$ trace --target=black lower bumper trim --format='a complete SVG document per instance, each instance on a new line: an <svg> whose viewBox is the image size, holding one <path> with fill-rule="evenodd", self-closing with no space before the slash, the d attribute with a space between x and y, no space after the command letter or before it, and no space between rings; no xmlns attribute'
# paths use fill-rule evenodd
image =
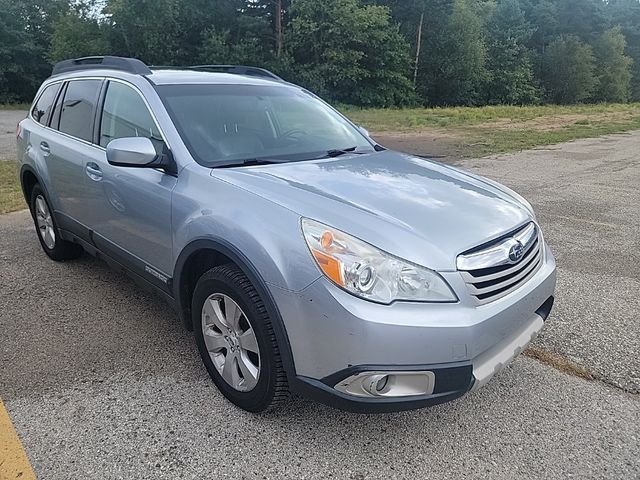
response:
<svg viewBox="0 0 640 480"><path fill-rule="evenodd" d="M299 394L332 407L355 413L383 413L416 409L427 407L453 400L461 396L471 389L474 381L471 364L466 362L454 364L396 366L364 365L351 367L319 380L302 376L296 376L293 388ZM366 371L425 371L427 370L434 372L435 376L434 392L430 395L401 398L367 397L356 397L334 389L333 386L342 380L352 375Z"/></svg>
<svg viewBox="0 0 640 480"><path fill-rule="evenodd" d="M550 313L554 303L554 296L550 296L536 311L535 313L542 317L543 321L546 321Z"/></svg>

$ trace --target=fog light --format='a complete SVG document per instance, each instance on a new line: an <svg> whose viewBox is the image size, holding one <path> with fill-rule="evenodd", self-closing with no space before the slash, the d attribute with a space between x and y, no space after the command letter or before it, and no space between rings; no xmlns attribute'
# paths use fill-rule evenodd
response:
<svg viewBox="0 0 640 480"><path fill-rule="evenodd" d="M395 371L389 372L371 371L369 372L363 372L349 377L335 385L336 390L355 396L366 397L401 397L427 395L432 394L435 382L435 374L430 371Z"/></svg>

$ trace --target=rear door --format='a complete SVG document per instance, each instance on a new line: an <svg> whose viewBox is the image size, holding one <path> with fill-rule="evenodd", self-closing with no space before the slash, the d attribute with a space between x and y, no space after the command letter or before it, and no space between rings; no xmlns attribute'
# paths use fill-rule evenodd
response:
<svg viewBox="0 0 640 480"><path fill-rule="evenodd" d="M99 146L92 143L97 101L104 81L100 79L79 79L67 82L59 98L49 126L57 131L50 134L46 142L47 157L46 162L51 184L56 197L56 216L61 228L74 232L89 242L89 226L93 214L87 207L88 196L92 193L85 187L85 165L103 153Z"/></svg>
<svg viewBox="0 0 640 480"><path fill-rule="evenodd" d="M20 162L29 160L38 170L48 194L51 208L55 209L59 203L54 191L50 187L48 168L48 164L50 153L51 136L56 134L48 129L54 107L55 102L63 83L57 82L45 86L37 97L30 111L29 118L21 123L23 130L22 138L18 138L18 153Z"/></svg>
<svg viewBox="0 0 640 480"><path fill-rule="evenodd" d="M159 154L166 148L164 138L147 104L138 90L133 85L120 81L108 80L101 110L98 116L98 132L97 141L101 148L99 156L87 162L85 167L88 173L85 180L89 193L91 216L90 226L94 231L94 240L97 247L165 289L172 270L171 197L177 178L159 169L111 166L107 161L105 148L112 139L132 137L150 138Z"/></svg>

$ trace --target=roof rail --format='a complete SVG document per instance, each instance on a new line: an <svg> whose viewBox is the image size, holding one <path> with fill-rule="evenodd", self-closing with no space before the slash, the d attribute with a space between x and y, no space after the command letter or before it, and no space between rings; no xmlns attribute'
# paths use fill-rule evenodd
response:
<svg viewBox="0 0 640 480"><path fill-rule="evenodd" d="M238 74L243 75L269 78L280 81L284 80L266 69L258 67L239 65L211 65L208 64L204 65L196 65L188 67L195 70L203 70L220 71L226 73Z"/></svg>
<svg viewBox="0 0 640 480"><path fill-rule="evenodd" d="M207 64L205 65L181 66L151 66L152 69L180 69L189 70L210 71L244 75L257 77L268 78L279 81L283 81L283 79L266 69L258 67L239 65L217 65Z"/></svg>
<svg viewBox="0 0 640 480"><path fill-rule="evenodd" d="M145 75L153 73L142 61L134 58L111 56L92 56L74 59L64 60L55 64L52 71L52 75L75 71L94 69L106 69L119 70L134 74Z"/></svg>

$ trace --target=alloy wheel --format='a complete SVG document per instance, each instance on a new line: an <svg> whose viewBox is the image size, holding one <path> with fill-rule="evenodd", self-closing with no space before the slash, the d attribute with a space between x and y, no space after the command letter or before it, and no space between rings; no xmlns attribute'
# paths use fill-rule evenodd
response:
<svg viewBox="0 0 640 480"><path fill-rule="evenodd" d="M46 202L42 195L38 195L35 202L36 216L36 220L40 236L48 249L54 249L56 240L53 222L50 211Z"/></svg>
<svg viewBox="0 0 640 480"><path fill-rule="evenodd" d="M256 386L260 373L260 353L255 333L248 319L238 304L230 297L221 293L214 293L207 298L202 309L202 329L204 342L212 362L218 372L228 385L239 391L250 391Z"/></svg>

